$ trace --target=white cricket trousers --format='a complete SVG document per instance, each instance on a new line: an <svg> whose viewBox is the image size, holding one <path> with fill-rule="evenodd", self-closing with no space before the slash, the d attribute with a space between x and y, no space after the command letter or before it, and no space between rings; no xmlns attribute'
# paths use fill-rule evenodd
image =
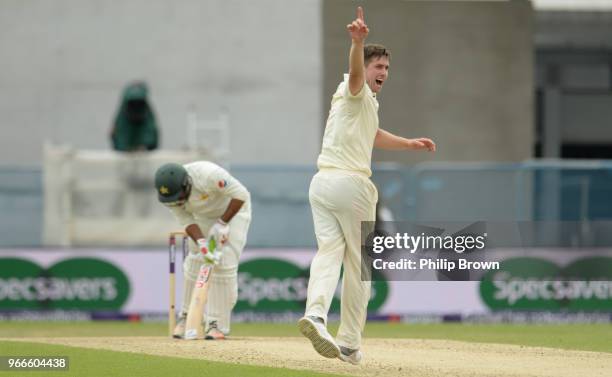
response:
<svg viewBox="0 0 612 377"><path fill-rule="evenodd" d="M361 280L361 221L375 221L375 210L378 194L375 186L367 176L358 172L333 169L321 169L312 179L309 192L309 198L313 215L315 232L319 249L311 264L305 315L321 317L327 324L327 314L337 286L342 266L344 266L341 295L341 321L336 340L340 346L356 349L360 348L361 336L366 321L367 307L370 296L371 282Z"/></svg>
<svg viewBox="0 0 612 377"><path fill-rule="evenodd" d="M243 206L247 206L235 215L229 223L230 231L228 243L224 247L219 264L215 266L211 275L210 285L205 313L206 323L206 329L210 323L216 321L219 330L226 334L230 333L231 313L237 301L238 294L237 275L240 256L246 244L248 231L251 219L250 203L246 202ZM191 239L188 246L190 252L183 265L184 273L183 305L182 312L187 313L196 278L202 263L197 258L201 250ZM210 219L197 223L206 237L210 229L217 219Z"/></svg>

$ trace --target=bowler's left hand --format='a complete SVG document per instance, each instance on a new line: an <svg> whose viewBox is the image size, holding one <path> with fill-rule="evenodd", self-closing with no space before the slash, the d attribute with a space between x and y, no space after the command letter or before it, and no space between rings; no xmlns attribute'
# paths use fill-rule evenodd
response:
<svg viewBox="0 0 612 377"><path fill-rule="evenodd" d="M435 152L436 150L436 145L431 139L427 138L417 138L415 139L411 139L412 143L412 149L417 150L427 150L430 152Z"/></svg>

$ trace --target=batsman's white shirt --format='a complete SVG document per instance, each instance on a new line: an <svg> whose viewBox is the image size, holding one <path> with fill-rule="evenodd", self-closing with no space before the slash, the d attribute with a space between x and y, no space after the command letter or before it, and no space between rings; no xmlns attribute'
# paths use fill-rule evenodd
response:
<svg viewBox="0 0 612 377"><path fill-rule="evenodd" d="M361 221L375 221L375 208L378 196L376 188L369 178L371 174L371 156L378 125L378 102L366 82L357 95L353 96L348 89L348 74L333 96L331 108L324 135L322 151L318 159L319 172L312 178L309 194L318 246L318 250L312 262L308 290L306 314L327 319L327 315L340 275L340 269L344 266L341 302L341 323L336 339L339 345L355 349L360 348L361 336L367 315L367 305L370 295L370 281L361 281Z"/></svg>
<svg viewBox="0 0 612 377"><path fill-rule="evenodd" d="M250 211L250 195L247 189L237 180L233 177L223 168L211 162L205 161L200 161L183 165L192 180L192 190L188 200L183 207L169 207L182 226L187 226L194 223L211 221L211 219L215 220L221 217L227 208L232 198L238 199L245 202L240 211L243 212Z"/></svg>

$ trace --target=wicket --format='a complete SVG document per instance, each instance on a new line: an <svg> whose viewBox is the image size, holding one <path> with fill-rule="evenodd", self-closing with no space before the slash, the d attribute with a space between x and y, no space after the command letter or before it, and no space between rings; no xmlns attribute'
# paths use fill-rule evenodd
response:
<svg viewBox="0 0 612 377"><path fill-rule="evenodd" d="M187 247L189 236L184 232L177 231L169 233L169 300L168 323L169 336L172 337L174 328L176 324L176 314L175 310L176 300L176 283L175 274L176 252L176 237L182 237L182 257L184 261L189 249Z"/></svg>

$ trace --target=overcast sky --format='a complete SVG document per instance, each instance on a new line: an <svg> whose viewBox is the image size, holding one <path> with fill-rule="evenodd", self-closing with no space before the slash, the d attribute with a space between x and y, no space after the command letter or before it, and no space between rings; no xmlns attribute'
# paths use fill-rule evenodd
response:
<svg viewBox="0 0 612 377"><path fill-rule="evenodd" d="M536 9L543 10L612 10L612 0L531 0Z"/></svg>

